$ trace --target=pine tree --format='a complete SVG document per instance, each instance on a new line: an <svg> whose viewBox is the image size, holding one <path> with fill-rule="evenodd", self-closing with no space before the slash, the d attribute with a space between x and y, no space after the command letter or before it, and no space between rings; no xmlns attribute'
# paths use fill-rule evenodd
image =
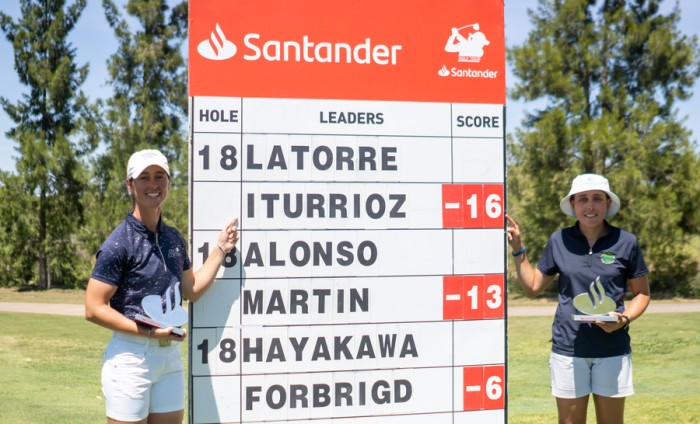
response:
<svg viewBox="0 0 700 424"><path fill-rule="evenodd" d="M169 10L166 0L129 0L124 9L131 18L126 19L111 0L102 0L106 18L119 43L118 51L107 60L113 94L107 101L103 138L106 145L105 153L96 161L94 182L97 188L93 204L90 232L82 234L95 251L100 244L129 211L130 203L124 183L128 158L133 152L146 148L159 149L169 158L172 182L165 219L184 232L187 227L187 150L185 121L187 110L187 68L180 51L186 38L187 20L187 3L183 2ZM139 23L139 28L131 29L129 23Z"/></svg>
<svg viewBox="0 0 700 424"><path fill-rule="evenodd" d="M3 236L10 246L8 258L21 265L8 278L36 278L40 289L50 289L52 282L71 285L75 280L75 269L81 259L78 255L80 250L75 235L83 220L83 207L82 198L86 183L86 169L81 157L89 153L96 147L97 140L93 124L96 112L80 89L88 73L88 65L78 67L75 62L75 50L66 39L86 6L86 0L77 0L67 8L63 0L21 0L21 16L16 22L10 17L0 12L0 28L13 46L15 66L20 82L30 90L15 104L0 96L0 104L16 125L8 133L8 137L17 142L20 155L16 164L17 175L3 173L2 178L2 196L9 200L7 204L3 201L1 217L15 220L5 226ZM30 263L36 273L30 273L26 268ZM6 285L25 281L4 281Z"/></svg>
<svg viewBox="0 0 700 424"><path fill-rule="evenodd" d="M692 253L687 250L689 238L699 231L697 206L700 202L700 162L688 130L684 128L674 105L692 95L692 85L699 74L698 61L700 57L697 37L684 36L677 28L681 12L677 3L668 15L660 13L658 0L540 0L536 11L529 11L533 28L524 44L509 49L509 58L518 81L510 95L515 99L544 102L545 106L529 115L509 141L510 159L509 173L510 211L523 225L529 249L538 257L550 232L573 223L559 211L558 202L568 192L572 178L581 173L598 173L610 178L612 189L622 198L622 209L612 223L637 234L652 272L650 278L653 290L687 295L698 269Z"/></svg>

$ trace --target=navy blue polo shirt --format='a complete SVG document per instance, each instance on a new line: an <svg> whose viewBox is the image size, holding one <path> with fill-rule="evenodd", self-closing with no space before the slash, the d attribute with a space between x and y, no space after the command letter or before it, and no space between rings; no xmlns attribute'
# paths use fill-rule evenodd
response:
<svg viewBox="0 0 700 424"><path fill-rule="evenodd" d="M166 304L165 295L173 296L170 300L174 303L174 289L182 279L183 271L192 267L191 261L187 253L185 241L177 230L162 223L162 217L158 223L156 232L152 232L139 220L129 213L126 218L112 233L106 240L96 254L96 263L92 274L92 278L118 287L110 302L111 307L132 320L137 313L145 314L140 302L145 296L160 295ZM181 284L178 288L181 297Z"/></svg>
<svg viewBox="0 0 700 424"><path fill-rule="evenodd" d="M573 298L582 293L589 293L591 284L599 278L607 296L613 299L617 306L616 312L624 311L624 295L627 289L628 280L644 276L649 272L639 245L635 235L610 225L606 222L607 234L599 239L591 249L577 222L574 226L559 230L551 235L537 266L542 273L550 276L558 273L558 294L559 302L552 327L552 351L562 355L589 358L599 358L623 355L631 352L628 329L607 333L594 324L573 321L572 314L580 314L573 305Z"/></svg>

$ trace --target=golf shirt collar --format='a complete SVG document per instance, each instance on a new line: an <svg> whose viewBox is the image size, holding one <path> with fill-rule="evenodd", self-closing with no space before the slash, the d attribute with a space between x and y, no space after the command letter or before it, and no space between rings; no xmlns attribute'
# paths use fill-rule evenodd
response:
<svg viewBox="0 0 700 424"><path fill-rule="evenodd" d="M163 228L162 216L160 216L157 224L155 233L149 229L143 222L138 219L131 212L126 216L126 221L139 232L143 234L158 234L162 232Z"/></svg>

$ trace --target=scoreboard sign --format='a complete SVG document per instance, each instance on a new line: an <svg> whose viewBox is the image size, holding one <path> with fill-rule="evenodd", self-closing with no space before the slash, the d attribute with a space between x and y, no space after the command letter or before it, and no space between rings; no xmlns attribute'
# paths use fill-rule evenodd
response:
<svg viewBox="0 0 700 424"><path fill-rule="evenodd" d="M505 56L502 0L361 0L340 2L324 0L191 0L189 4L190 186L190 238L195 269L205 261L223 224L238 215L241 237L238 248L228 255L208 293L190 307L189 418L192 423L281 423L285 422L342 423L505 423L506 365L504 196L505 170L504 152Z"/></svg>

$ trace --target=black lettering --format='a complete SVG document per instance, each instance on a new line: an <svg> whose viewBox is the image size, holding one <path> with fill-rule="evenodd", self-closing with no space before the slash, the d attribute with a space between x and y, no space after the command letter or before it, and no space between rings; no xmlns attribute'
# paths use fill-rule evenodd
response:
<svg viewBox="0 0 700 424"><path fill-rule="evenodd" d="M400 379L395 381L394 393L395 403L404 403L408 401L412 396L412 386L409 380ZM402 392L402 388L404 389Z"/></svg>
<svg viewBox="0 0 700 424"><path fill-rule="evenodd" d="M282 295L280 290L273 290L269 301L267 310L266 311L266 315L270 315L274 313L286 314L286 310L283 299L282 300Z"/></svg>
<svg viewBox="0 0 700 424"><path fill-rule="evenodd" d="M301 309L301 314L308 314L308 292L305 290L296 290L294 289L290 291L290 313L294 314L298 313L298 309Z"/></svg>
<svg viewBox="0 0 700 424"><path fill-rule="evenodd" d="M247 152L246 165L247 169L262 169L262 163L255 163L254 158L255 154L254 153L254 147L256 147L252 144L248 144L250 145L247 145Z"/></svg>
<svg viewBox="0 0 700 424"><path fill-rule="evenodd" d="M291 146L291 152L296 153L297 159L297 169L299 170L303 170L304 168L304 160L305 156L304 154L309 152L309 147L307 146Z"/></svg>
<svg viewBox="0 0 700 424"><path fill-rule="evenodd" d="M314 150L313 157L313 162L316 169L321 170L328 170L331 166L333 162L333 154L330 148L326 146L320 146ZM325 159L325 162L321 162L322 155Z"/></svg>
<svg viewBox="0 0 700 424"><path fill-rule="evenodd" d="M262 314L263 290L256 290L254 297L251 297L251 291L247 290L244 290L243 295L243 308L244 306L243 314Z"/></svg>
<svg viewBox="0 0 700 424"><path fill-rule="evenodd" d="M302 241L298 241L293 243L290 249L290 259L292 263L296 266L305 266L309 262L310 256L310 249L307 243ZM298 256L298 252L301 250L302 255L300 259Z"/></svg>
<svg viewBox="0 0 700 424"><path fill-rule="evenodd" d="M347 359L353 360L353 358L351 353L347 346L353 336L347 336L342 339L338 336L334 336L334 360L341 360L341 354Z"/></svg>
<svg viewBox="0 0 700 424"><path fill-rule="evenodd" d="M403 358L407 356L418 357L418 354L414 338L412 334L407 334L404 340L403 345L401 349L400 357Z"/></svg>
<svg viewBox="0 0 700 424"><path fill-rule="evenodd" d="M397 147L385 147L381 149L382 155L382 170L393 171L397 171L398 167L396 163L396 159Z"/></svg>
<svg viewBox="0 0 700 424"><path fill-rule="evenodd" d="M386 209L386 205L383 196L376 194L371 194L368 198L366 202L366 212L369 217L373 219L377 219L381 218L384 214ZM377 206L377 210L376 212L372 206L374 202Z"/></svg>
<svg viewBox="0 0 700 424"><path fill-rule="evenodd" d="M291 218L296 218L300 217L303 211L303 194L299 193L295 194L295 208L296 209L292 210L292 203L291 194L285 193L284 196L284 212L286 217Z"/></svg>
<svg viewBox="0 0 700 424"><path fill-rule="evenodd" d="M350 292L350 312L357 312L357 308L359 305L360 310L364 312L369 312L369 288L362 288L362 296L358 290L353 288Z"/></svg>
<svg viewBox="0 0 700 424"><path fill-rule="evenodd" d="M284 266L286 261L282 260L278 260L277 257L277 243L275 242L270 242L270 266Z"/></svg>
<svg viewBox="0 0 700 424"><path fill-rule="evenodd" d="M391 402L391 392L389 383L384 380L376 381L372 388L371 392L373 401L377 404L385 404Z"/></svg>
<svg viewBox="0 0 700 424"><path fill-rule="evenodd" d="M362 241L358 247L358 259L361 264L365 266L369 266L375 263L377 259L377 247L373 242L369 241Z"/></svg>
<svg viewBox="0 0 700 424"><path fill-rule="evenodd" d="M297 408L297 403L301 403L301 408L308 408L308 401L307 397L308 393L308 388L304 385L290 385L290 408Z"/></svg>
<svg viewBox="0 0 700 424"><path fill-rule="evenodd" d="M312 292L313 296L317 297L319 308L318 312L321 313L325 313L326 309L325 310L325 305L327 301L327 297L331 295L331 290L327 289L314 289Z"/></svg>
<svg viewBox="0 0 700 424"><path fill-rule="evenodd" d="M370 337L367 335L362 335L359 345L356 359L360 359L366 356L373 359L376 357L371 341Z"/></svg>
<svg viewBox="0 0 700 424"><path fill-rule="evenodd" d="M295 357L296 361L302 361L303 359L303 351L307 343L309 338L307 337L302 337L299 341L294 337L293 337L289 339L295 352Z"/></svg>
<svg viewBox="0 0 700 424"><path fill-rule="evenodd" d="M286 170L287 168L286 162L284 156L281 146L275 145L272 150L271 156L267 168L269 170L277 167L282 170Z"/></svg>
<svg viewBox="0 0 700 424"><path fill-rule="evenodd" d="M313 352L311 360L316 361L320 359L331 360L331 355L330 357L329 349L324 338L318 338Z"/></svg>
<svg viewBox="0 0 700 424"><path fill-rule="evenodd" d="M253 408L253 402L259 402L260 398L255 393L261 392L262 388L261 386L252 386L250 387L246 387L246 410L251 411Z"/></svg>
<svg viewBox="0 0 700 424"><path fill-rule="evenodd" d="M250 362L251 355L255 355L255 362L261 362L263 353L263 338L256 338L255 340L256 344L254 346L250 344L251 340L246 337L243 341L243 362Z"/></svg>
<svg viewBox="0 0 700 424"><path fill-rule="evenodd" d="M340 382L335 383L335 406L342 406L344 399L346 406L352 406L352 386L350 383Z"/></svg>
<svg viewBox="0 0 700 424"><path fill-rule="evenodd" d="M272 409L280 409L285 405L287 396L284 388L280 385L273 385L266 391L266 401L268 406ZM277 401L275 401L275 395L277 392Z"/></svg>
<svg viewBox="0 0 700 424"><path fill-rule="evenodd" d="M251 242L248 246L246 253L246 258L244 262L244 266L249 266L253 265L260 266L264 266L263 259L262 261L260 250L257 242Z"/></svg>
<svg viewBox="0 0 700 424"><path fill-rule="evenodd" d="M390 218L406 218L406 213L401 210L401 206L402 207L406 200L406 194L390 194L389 199L395 201L389 215Z"/></svg>
<svg viewBox="0 0 700 424"><path fill-rule="evenodd" d="M359 170L363 171L368 169L372 170L376 170L376 160L375 162L376 154L376 150L371 147L364 147L362 145L359 149Z"/></svg>
<svg viewBox="0 0 700 424"><path fill-rule="evenodd" d="M279 338L272 338L270 346L268 350L268 355L266 359L266 363L270 363L276 360L280 362L286 362L286 358L284 354L284 350L282 346Z"/></svg>
<svg viewBox="0 0 700 424"><path fill-rule="evenodd" d="M325 384L313 384L313 407L324 407L329 406L331 402L330 395L330 387Z"/></svg>

